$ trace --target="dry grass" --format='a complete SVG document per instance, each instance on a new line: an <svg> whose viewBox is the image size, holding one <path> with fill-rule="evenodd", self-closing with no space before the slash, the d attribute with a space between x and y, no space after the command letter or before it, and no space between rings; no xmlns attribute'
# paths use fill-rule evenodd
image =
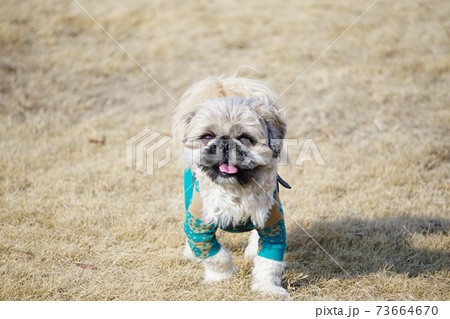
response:
<svg viewBox="0 0 450 319"><path fill-rule="evenodd" d="M168 133L174 103L73 1L0 1L0 300L264 300L269 298L249 291L251 264L242 258L245 235L218 234L231 250L240 271L234 279L210 286L201 285L201 266L180 259L184 241L181 165L172 163L150 177L125 166L125 142L144 127ZM282 167L281 174L294 188L282 192L289 234L288 267L283 279L294 300L448 300L450 283L449 228L450 109L448 92L450 76L449 28L450 2L405 0L393 2L380 0L313 68L282 97L290 138L313 138L327 165L322 167L308 161L304 166ZM104 1L79 1L177 100L190 84L207 76L233 72L239 65L250 65L262 71L259 75L248 70L242 73L271 83L281 93L371 4L367 1L242 1ZM88 142L106 136L106 145ZM342 270L319 245L342 266ZM84 269L77 264L93 265Z"/></svg>

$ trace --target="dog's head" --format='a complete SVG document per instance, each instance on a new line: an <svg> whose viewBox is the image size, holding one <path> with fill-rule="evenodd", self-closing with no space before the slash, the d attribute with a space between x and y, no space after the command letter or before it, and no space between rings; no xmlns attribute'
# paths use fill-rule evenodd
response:
<svg viewBox="0 0 450 319"><path fill-rule="evenodd" d="M196 106L182 117L182 124L184 128L184 150L187 161L193 166L197 167L203 171L215 182L219 184L228 183L244 185L256 177L261 169L276 169L276 164L281 151L286 130L286 125L276 108L264 101L253 98L248 99L236 96L208 100Z"/></svg>

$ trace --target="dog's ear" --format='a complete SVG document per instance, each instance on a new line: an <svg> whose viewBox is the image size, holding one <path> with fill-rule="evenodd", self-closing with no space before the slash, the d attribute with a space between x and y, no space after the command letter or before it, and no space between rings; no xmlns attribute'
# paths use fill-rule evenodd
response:
<svg viewBox="0 0 450 319"><path fill-rule="evenodd" d="M183 129L183 133L182 142L185 143L186 141L186 133L192 123L196 113L196 110L183 114L180 120L180 125Z"/></svg>
<svg viewBox="0 0 450 319"><path fill-rule="evenodd" d="M286 124L277 108L272 105L268 105L263 102L258 103L254 103L251 107L258 115L260 119L264 122L267 128L268 144L273 153L274 158L278 157L282 149L283 145L283 140L286 134Z"/></svg>
<svg viewBox="0 0 450 319"><path fill-rule="evenodd" d="M279 114L274 113L272 120L267 121L268 132L269 142L269 147L272 149L274 158L279 156L283 146L283 140L286 134L286 125L285 121L281 118Z"/></svg>

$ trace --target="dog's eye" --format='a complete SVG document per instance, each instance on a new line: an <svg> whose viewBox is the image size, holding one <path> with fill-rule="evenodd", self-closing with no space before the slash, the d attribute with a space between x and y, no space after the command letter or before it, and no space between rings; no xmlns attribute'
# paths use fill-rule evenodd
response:
<svg viewBox="0 0 450 319"><path fill-rule="evenodd" d="M247 135L243 135L238 138L240 142L241 141L244 144L255 144L255 140L251 137Z"/></svg>
<svg viewBox="0 0 450 319"><path fill-rule="evenodd" d="M205 134L201 136L201 138L203 141L203 142L207 143L215 138L216 137L212 134L208 134L210 133L206 134Z"/></svg>

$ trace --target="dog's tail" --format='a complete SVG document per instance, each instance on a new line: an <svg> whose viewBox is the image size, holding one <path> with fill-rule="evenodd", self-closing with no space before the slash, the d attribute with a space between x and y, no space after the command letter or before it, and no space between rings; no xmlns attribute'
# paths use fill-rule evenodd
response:
<svg viewBox="0 0 450 319"><path fill-rule="evenodd" d="M276 101L278 97L274 90L262 81L241 77L239 77L235 74L231 76L209 77L191 86L181 98L180 106L184 107L197 105L209 99L230 96L239 96L245 98L257 98L264 101L270 105Z"/></svg>

